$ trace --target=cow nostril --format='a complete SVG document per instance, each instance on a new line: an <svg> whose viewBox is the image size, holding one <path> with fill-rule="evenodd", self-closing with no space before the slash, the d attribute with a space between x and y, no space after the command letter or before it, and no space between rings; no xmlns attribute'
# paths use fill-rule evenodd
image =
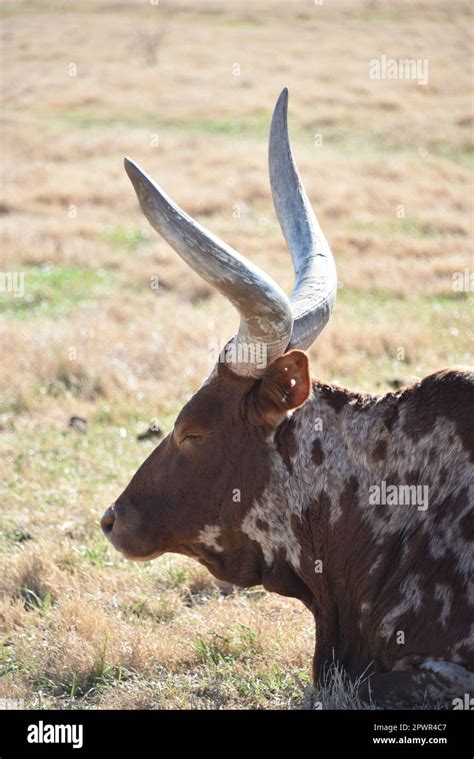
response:
<svg viewBox="0 0 474 759"><path fill-rule="evenodd" d="M109 535L112 531L113 527L116 517L116 513L113 505L106 510L101 520L101 527L105 535Z"/></svg>

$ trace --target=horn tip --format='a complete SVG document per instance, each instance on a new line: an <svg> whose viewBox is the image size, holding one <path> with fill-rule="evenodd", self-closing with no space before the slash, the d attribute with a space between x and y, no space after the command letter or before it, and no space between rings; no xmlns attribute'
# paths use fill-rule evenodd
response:
<svg viewBox="0 0 474 759"><path fill-rule="evenodd" d="M136 172L138 168L134 161L128 157L124 157L124 166L125 170L129 176L130 178L132 174Z"/></svg>
<svg viewBox="0 0 474 759"><path fill-rule="evenodd" d="M287 108L289 93L287 85L285 86L282 90L278 98L277 105L277 107Z"/></svg>
<svg viewBox="0 0 474 759"><path fill-rule="evenodd" d="M149 186L153 184L149 178L132 159L125 157L124 160L124 167L126 172L136 191L138 192L140 187L141 188L145 186Z"/></svg>
<svg viewBox="0 0 474 759"><path fill-rule="evenodd" d="M281 122L285 123L286 121L288 109L288 87L284 87L281 92L277 100L276 104L274 108L273 117L273 122L272 126L276 125L277 122Z"/></svg>

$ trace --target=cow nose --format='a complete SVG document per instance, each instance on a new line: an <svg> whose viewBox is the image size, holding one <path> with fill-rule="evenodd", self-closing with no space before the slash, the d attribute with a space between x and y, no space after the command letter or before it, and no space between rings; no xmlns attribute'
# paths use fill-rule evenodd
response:
<svg viewBox="0 0 474 759"><path fill-rule="evenodd" d="M101 520L101 527L105 535L108 536L111 534L116 517L115 504L112 504L105 512Z"/></svg>

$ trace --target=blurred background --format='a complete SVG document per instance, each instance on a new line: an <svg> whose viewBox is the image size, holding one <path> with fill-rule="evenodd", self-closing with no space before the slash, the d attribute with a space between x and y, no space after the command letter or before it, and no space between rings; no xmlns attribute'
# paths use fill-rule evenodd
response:
<svg viewBox="0 0 474 759"><path fill-rule="evenodd" d="M77 2L7 1L3 2L1 251L0 256L0 697L22 698L26 705L100 707L278 708L299 705L309 677L314 635L311 619L299 604L254 590L236 593L184 558L165 557L150 565L130 565L109 550L98 528L98 518L156 444L158 436L145 433L151 420L166 434L181 406L211 370L214 345L233 335L239 320L228 304L187 268L146 223L123 167L124 154L136 160L181 207L291 290L293 277L289 256L273 210L267 170L267 138L273 104L284 85L290 87L289 121L294 153L309 196L337 260L339 284L337 307L330 324L310 351L313 376L369 392L383 392L450 364L473 364L472 253L470 238L472 183L472 44L468 2L257 0L253 2L213 0L84 0ZM390 67L390 59L413 61L406 69Z"/></svg>

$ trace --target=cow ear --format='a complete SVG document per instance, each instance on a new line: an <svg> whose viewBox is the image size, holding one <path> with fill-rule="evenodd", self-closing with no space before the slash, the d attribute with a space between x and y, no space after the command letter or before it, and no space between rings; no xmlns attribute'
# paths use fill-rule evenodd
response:
<svg viewBox="0 0 474 759"><path fill-rule="evenodd" d="M251 421L255 424L267 424L275 426L291 411L303 405L311 393L311 382L309 372L309 361L305 352L298 350L292 350L279 358L271 364L251 394Z"/></svg>

